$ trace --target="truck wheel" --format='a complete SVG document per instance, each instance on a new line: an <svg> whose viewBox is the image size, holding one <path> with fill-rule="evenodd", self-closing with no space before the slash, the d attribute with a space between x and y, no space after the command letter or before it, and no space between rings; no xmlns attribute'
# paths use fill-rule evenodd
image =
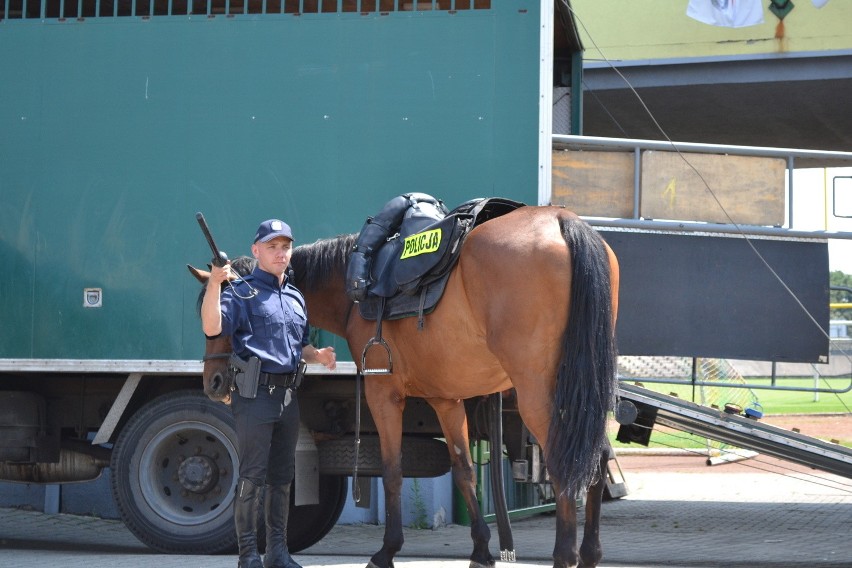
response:
<svg viewBox="0 0 852 568"><path fill-rule="evenodd" d="M180 391L162 396L150 402L132 416L123 429L114 446L111 459L112 491L123 521L139 540L161 553L214 554L236 551L236 543L232 503L238 472L238 454L231 410L223 404L210 401L202 392ZM321 475L319 479L319 505L291 506L288 527L288 545L292 551L298 551L314 545L333 528L342 511L347 494L345 476ZM258 530L259 544L262 549L265 534L261 517Z"/></svg>
<svg viewBox="0 0 852 568"><path fill-rule="evenodd" d="M342 512L348 493L346 477L338 475L319 475L319 504L293 507L294 491L291 495L291 505L287 533L288 548L295 553L310 547L324 537L334 527Z"/></svg>
<svg viewBox="0 0 852 568"><path fill-rule="evenodd" d="M202 392L180 391L162 396L150 402L132 416L123 429L114 446L111 458L112 487L114 498L124 523L143 543L160 552L190 554L214 554L233 550L236 546L232 503L238 472L238 459L232 413L227 406L210 401Z"/></svg>

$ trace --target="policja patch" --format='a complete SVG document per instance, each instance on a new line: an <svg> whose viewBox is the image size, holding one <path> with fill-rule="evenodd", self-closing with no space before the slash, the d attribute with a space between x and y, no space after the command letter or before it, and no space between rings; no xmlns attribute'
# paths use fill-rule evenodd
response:
<svg viewBox="0 0 852 568"><path fill-rule="evenodd" d="M402 253L399 259L405 259L423 254L436 252L440 246L442 235L442 230L438 228L411 235L405 238Z"/></svg>

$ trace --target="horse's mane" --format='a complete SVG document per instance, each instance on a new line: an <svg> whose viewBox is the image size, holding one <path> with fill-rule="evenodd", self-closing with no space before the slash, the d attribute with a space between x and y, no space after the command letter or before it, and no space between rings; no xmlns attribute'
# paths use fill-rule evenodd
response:
<svg viewBox="0 0 852 568"><path fill-rule="evenodd" d="M316 241L312 243L298 246L294 249L290 265L293 271L293 280L296 288L312 290L320 287L331 278L338 276L342 279L349 252L350 253L359 234L355 233ZM231 260L231 267L238 275L243 276L250 275L257 263L255 258L247 256L241 256ZM202 286L198 296L196 308L199 315L206 286Z"/></svg>
<svg viewBox="0 0 852 568"><path fill-rule="evenodd" d="M241 256L231 260L231 267L234 272L240 276L245 276L250 275L258 262L255 258L247 256ZM203 299L206 288L206 284L202 286L198 296L196 308L199 315L200 316Z"/></svg>
<svg viewBox="0 0 852 568"><path fill-rule="evenodd" d="M294 250L291 259L291 266L294 271L294 282L296 287L301 290L313 290L321 287L332 278L338 278L342 281L348 256L352 250L358 234L340 235L334 238L318 240L312 243L298 246Z"/></svg>

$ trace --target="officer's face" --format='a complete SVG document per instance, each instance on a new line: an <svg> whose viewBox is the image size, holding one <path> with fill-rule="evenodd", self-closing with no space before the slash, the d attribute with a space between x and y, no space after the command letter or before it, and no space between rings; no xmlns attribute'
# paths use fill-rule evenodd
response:
<svg viewBox="0 0 852 568"><path fill-rule="evenodd" d="M292 252L292 241L284 237L279 237L264 243L257 243L251 246L253 254L258 261L258 267L269 273L279 276L283 275L286 269L289 264Z"/></svg>

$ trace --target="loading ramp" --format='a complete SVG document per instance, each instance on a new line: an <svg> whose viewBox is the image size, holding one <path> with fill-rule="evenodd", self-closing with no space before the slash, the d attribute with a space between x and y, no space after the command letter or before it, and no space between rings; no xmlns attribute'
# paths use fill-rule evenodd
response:
<svg viewBox="0 0 852 568"><path fill-rule="evenodd" d="M619 440L623 434L633 442L645 437L646 442L654 423L672 428L818 469L852 479L852 449L764 423L760 421L714 408L704 406L672 396L652 391L642 387L621 382L619 386L619 397L637 406L638 414L633 423L619 430Z"/></svg>

